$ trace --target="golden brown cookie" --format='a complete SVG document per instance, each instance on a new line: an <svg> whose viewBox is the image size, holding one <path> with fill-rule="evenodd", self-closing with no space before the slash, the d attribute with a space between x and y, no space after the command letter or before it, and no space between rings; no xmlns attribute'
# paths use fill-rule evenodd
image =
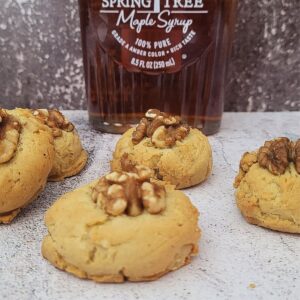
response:
<svg viewBox="0 0 300 300"><path fill-rule="evenodd" d="M86 151L83 148L78 134L73 124L67 120L62 113L55 109L49 110L43 109L33 110L32 114L40 121L51 128L54 137L55 157L53 167L49 176L49 181L60 181L67 177L73 176L79 173L83 169L86 164L88 156Z"/></svg>
<svg viewBox="0 0 300 300"><path fill-rule="evenodd" d="M248 222L260 226L279 231L294 233L300 233L300 171L296 169L300 154L297 149L299 141L294 143L285 138L280 138L275 140L266 142L257 152L245 153L241 160L239 173L235 180L236 196L237 205Z"/></svg>
<svg viewBox="0 0 300 300"><path fill-rule="evenodd" d="M53 137L49 128L43 125L34 118L27 110L17 109L13 111L7 111L0 108L0 223L10 223L20 211L20 209L35 199L45 186L47 179L53 165L54 157Z"/></svg>
<svg viewBox="0 0 300 300"><path fill-rule="evenodd" d="M47 211L45 219L49 234L43 240L42 255L58 268L81 278L87 278L99 282L148 281L154 280L189 263L192 257L198 253L198 243L200 236L200 230L198 226L198 211L183 193L170 188L166 188L150 181L151 171L147 168L137 166L136 173L118 172L111 173L99 180L63 196Z"/></svg>
<svg viewBox="0 0 300 300"><path fill-rule="evenodd" d="M212 153L208 138L198 130L191 128L182 122L180 116L172 116L161 112L157 110L149 110L136 128L131 129L126 132L117 143L111 164L111 169L117 171L122 171L122 160L125 156L133 165L140 164L147 166L155 171L155 177L175 185L177 189L189 187L201 183L209 177L212 169Z"/></svg>

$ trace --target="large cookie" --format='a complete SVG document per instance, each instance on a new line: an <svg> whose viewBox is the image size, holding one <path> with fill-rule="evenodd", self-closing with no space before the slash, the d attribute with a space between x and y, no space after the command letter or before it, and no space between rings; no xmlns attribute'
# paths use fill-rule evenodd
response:
<svg viewBox="0 0 300 300"><path fill-rule="evenodd" d="M148 281L156 279L189 263L192 256L196 255L198 251L198 241L200 237L200 230L198 226L198 211L184 194L169 187L159 186L155 183L150 182L147 169L141 167L137 173L114 172L102 178L98 181L78 189L63 196L47 211L45 219L49 234L44 239L42 249L43 256L58 268L73 274L81 278L87 278L99 282Z"/></svg>

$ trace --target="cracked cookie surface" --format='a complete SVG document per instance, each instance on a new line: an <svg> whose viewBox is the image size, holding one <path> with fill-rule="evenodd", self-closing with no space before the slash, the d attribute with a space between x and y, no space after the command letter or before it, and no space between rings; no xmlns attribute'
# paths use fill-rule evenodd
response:
<svg viewBox="0 0 300 300"><path fill-rule="evenodd" d="M148 281L157 279L168 272L175 270L189 263L192 256L196 255L198 251L198 241L200 237L200 230L198 226L198 211L182 192L167 188L166 197L166 207L164 211L158 214L151 214L145 210L137 216L130 216L126 214L111 216L103 208L93 201L93 190L97 186L98 180L63 196L47 211L45 219L48 230L48 234L43 241L42 250L43 256L59 269L69 272L78 277L91 279L98 282Z"/></svg>

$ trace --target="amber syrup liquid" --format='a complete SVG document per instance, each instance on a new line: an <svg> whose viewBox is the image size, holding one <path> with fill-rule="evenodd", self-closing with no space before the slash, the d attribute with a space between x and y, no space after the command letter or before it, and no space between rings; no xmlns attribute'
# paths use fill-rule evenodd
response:
<svg viewBox="0 0 300 300"><path fill-rule="evenodd" d="M130 54L121 47L115 45L113 40L107 33L112 31L116 22L98 21L97 17L101 8L101 0L79 0L85 76L87 98L90 121L95 128L105 132L122 133L137 123L147 110L151 108L156 108L163 111L181 115L191 126L201 129L207 135L214 134L219 130L222 118L227 69L231 48L234 30L237 0L206 0L206 9L210 12L206 15L194 17L194 29L200 37L191 46L175 54L176 67L173 67L171 72L167 69L156 73L125 67L121 62L130 60ZM161 32L149 28L142 31L142 40L154 39L161 40ZM121 26L120 31L125 40L135 40L127 26ZM171 39L180 41L183 36L181 28L176 28L170 33ZM184 56L195 57L188 64L184 64ZM193 49L197 46L201 51L197 52ZM114 57L118 57L117 61Z"/></svg>

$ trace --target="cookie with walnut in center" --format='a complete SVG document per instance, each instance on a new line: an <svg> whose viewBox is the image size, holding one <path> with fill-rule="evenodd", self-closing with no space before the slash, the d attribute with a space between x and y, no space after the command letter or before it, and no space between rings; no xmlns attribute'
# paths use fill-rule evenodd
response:
<svg viewBox="0 0 300 300"><path fill-rule="evenodd" d="M87 152L83 148L78 134L73 124L59 111L55 109L38 109L32 111L32 115L38 120L50 128L52 132L54 139L55 157L52 170L49 175L48 181L59 181L77 174L85 167L88 157Z"/></svg>
<svg viewBox="0 0 300 300"><path fill-rule="evenodd" d="M286 138L279 138L271 141L268 141L257 151L245 153L241 160L239 173L235 180L236 196L237 205L248 222L257 225L278 231L294 233L300 233L300 140L293 142Z"/></svg>
<svg viewBox="0 0 300 300"><path fill-rule="evenodd" d="M122 171L122 160L126 157L133 165L140 164L144 165L154 170L156 178L170 183L174 185L179 189L190 187L200 183L207 179L211 172L212 168L212 153L210 144L206 136L201 133L198 129L193 129L183 122L179 116L175 116L161 112L155 109L148 110L137 127L129 130L121 137L116 146L111 163L112 170L117 171Z"/></svg>
<svg viewBox="0 0 300 300"><path fill-rule="evenodd" d="M58 268L81 278L85 278L100 282L147 281L154 280L189 263L192 256L197 255L200 230L198 226L198 211L181 191L155 183L151 181L151 170L145 167L137 166L133 172L113 172L96 181L63 196L47 211L45 219L49 234L45 237L42 247L42 255Z"/></svg>

